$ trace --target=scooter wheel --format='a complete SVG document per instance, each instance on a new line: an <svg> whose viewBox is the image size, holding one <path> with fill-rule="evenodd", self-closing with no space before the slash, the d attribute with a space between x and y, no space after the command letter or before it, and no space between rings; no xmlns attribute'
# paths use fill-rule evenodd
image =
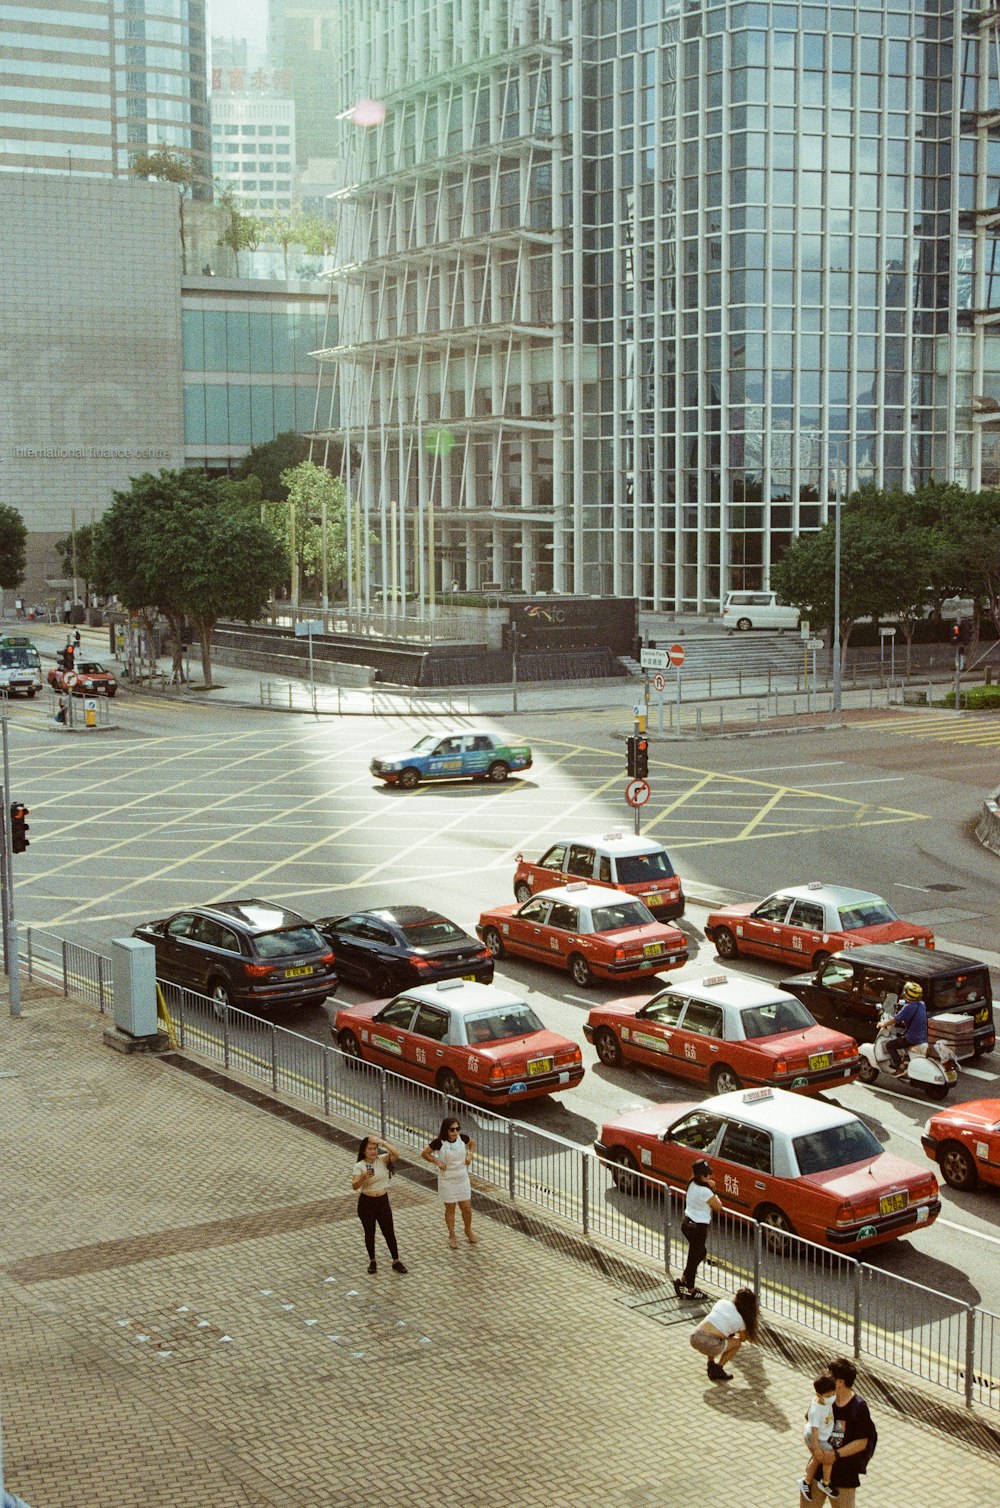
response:
<svg viewBox="0 0 1000 1508"><path fill-rule="evenodd" d="M863 1083L870 1085L876 1082L879 1076L879 1070L865 1057L861 1055L859 1066L859 1077Z"/></svg>
<svg viewBox="0 0 1000 1508"><path fill-rule="evenodd" d="M933 1101L943 1101L947 1096L951 1087L946 1080L945 1084L934 1082L935 1083L925 1082L922 1086L923 1090L927 1098Z"/></svg>

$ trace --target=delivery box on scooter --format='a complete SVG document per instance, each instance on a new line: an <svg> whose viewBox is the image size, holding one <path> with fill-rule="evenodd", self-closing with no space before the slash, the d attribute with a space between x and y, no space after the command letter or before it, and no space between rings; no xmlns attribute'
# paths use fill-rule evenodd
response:
<svg viewBox="0 0 1000 1508"><path fill-rule="evenodd" d="M989 968L979 961L940 951L919 949L909 944L867 944L832 955L817 971L782 980L781 988L798 997L820 1023L853 1036L858 1042L874 1042L880 1016L896 1009L904 983L911 980L921 985L929 1019L929 1036L939 1035L931 1023L935 1016L960 1016L972 1022L971 1052L975 1057L992 1051L996 1042ZM970 1052L968 1030L953 1029L958 1057Z"/></svg>

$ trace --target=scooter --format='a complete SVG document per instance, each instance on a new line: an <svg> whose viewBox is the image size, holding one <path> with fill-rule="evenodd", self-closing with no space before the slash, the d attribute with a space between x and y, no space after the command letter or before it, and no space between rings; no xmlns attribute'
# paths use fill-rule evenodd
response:
<svg viewBox="0 0 1000 1508"><path fill-rule="evenodd" d="M921 1044L910 1048L900 1043L901 1062L905 1070L905 1081L921 1089L930 1100L944 1100L958 1079L958 1061L951 1046L943 1042ZM860 1062L859 1077L866 1085L875 1083L881 1072L894 1077L892 1061L887 1047L894 1028L894 1016L890 1014L880 1018L876 1037L873 1043L863 1043L859 1045Z"/></svg>

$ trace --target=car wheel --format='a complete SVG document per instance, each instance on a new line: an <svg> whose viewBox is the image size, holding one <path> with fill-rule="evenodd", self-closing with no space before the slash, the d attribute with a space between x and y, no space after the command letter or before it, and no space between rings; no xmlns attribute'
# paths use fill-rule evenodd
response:
<svg viewBox="0 0 1000 1508"><path fill-rule="evenodd" d="M831 956L829 952L820 950L814 955L812 961L812 965L813 970L818 972L825 964Z"/></svg>
<svg viewBox="0 0 1000 1508"><path fill-rule="evenodd" d="M483 940L491 956L495 960L503 959L505 952L503 940L498 930L491 926L484 929Z"/></svg>
<svg viewBox="0 0 1000 1508"><path fill-rule="evenodd" d="M370 974L370 986L374 998L388 998L396 992L393 977L389 970L383 967L377 967Z"/></svg>
<svg viewBox="0 0 1000 1508"><path fill-rule="evenodd" d="M752 629L752 621L748 618L744 617L737 620L736 626L738 630L744 632Z"/></svg>
<svg viewBox="0 0 1000 1508"><path fill-rule="evenodd" d="M397 782L401 788L409 790L414 789L419 784L420 776L419 771L412 767L408 767L401 772Z"/></svg>
<svg viewBox="0 0 1000 1508"><path fill-rule="evenodd" d="M106 693L107 697L109 700L114 698L116 694L116 689L109 689Z"/></svg>
<svg viewBox="0 0 1000 1508"><path fill-rule="evenodd" d="M735 959L738 955L738 948L735 936L727 927L717 929L714 940L716 952L719 957L728 960Z"/></svg>
<svg viewBox="0 0 1000 1508"><path fill-rule="evenodd" d="M509 773L509 766L502 761L496 761L490 767L488 773L489 780L494 783L502 783L507 780Z"/></svg>
<svg viewBox="0 0 1000 1508"><path fill-rule="evenodd" d="M947 1097L951 1087L947 1081L943 1084L926 1082L922 1086L926 1097L930 1100L935 1101L942 1101Z"/></svg>
<svg viewBox="0 0 1000 1508"><path fill-rule="evenodd" d="M755 1218L763 1228L763 1239L767 1249L774 1254L782 1255L787 1252L791 1244L785 1237L794 1234L794 1229L788 1217L776 1206L767 1206L758 1211Z"/></svg>
<svg viewBox="0 0 1000 1508"><path fill-rule="evenodd" d="M519 881L515 887L514 894L518 903L523 904L531 898L532 892L530 887L525 881Z"/></svg>
<svg viewBox="0 0 1000 1508"><path fill-rule="evenodd" d="M232 1002L229 989L223 980L213 980L209 985L208 992L213 1002L214 1015L219 1019L223 1019L227 1008L231 1008Z"/></svg>
<svg viewBox="0 0 1000 1508"><path fill-rule="evenodd" d="M345 1029L341 1031L337 1040L340 1050L349 1058L355 1061L361 1061L361 1051L359 1041L353 1032Z"/></svg>
<svg viewBox="0 0 1000 1508"><path fill-rule="evenodd" d="M594 1045L601 1062L607 1066L616 1067L622 1066L624 1060L619 1040L609 1028L603 1027L595 1033Z"/></svg>
<svg viewBox="0 0 1000 1508"><path fill-rule="evenodd" d="M27 689L27 696L29 699L33 699L36 693L36 687L31 687Z"/></svg>
<svg viewBox="0 0 1000 1508"><path fill-rule="evenodd" d="M631 1153L626 1148L616 1148L611 1150L608 1156L612 1181L615 1187L625 1195L636 1196L642 1191L643 1185L638 1175L640 1171L637 1162Z"/></svg>
<svg viewBox="0 0 1000 1508"><path fill-rule="evenodd" d="M593 983L593 976L589 965L582 955L575 953L569 958L569 971L575 983L582 988L587 988Z"/></svg>
<svg viewBox="0 0 1000 1508"><path fill-rule="evenodd" d="M439 1073L436 1083L437 1088L450 1099L461 1100L465 1099L464 1089L456 1074L451 1069L444 1069Z"/></svg>
<svg viewBox="0 0 1000 1508"><path fill-rule="evenodd" d="M720 1064L713 1069L711 1076L711 1086L714 1094L720 1094L738 1091L743 1086L740 1078L728 1065Z"/></svg>
<svg viewBox="0 0 1000 1508"><path fill-rule="evenodd" d="M937 1162L946 1183L957 1190L974 1192L978 1184L978 1174L973 1158L960 1144L953 1142L944 1143L938 1150Z"/></svg>
<svg viewBox="0 0 1000 1508"><path fill-rule="evenodd" d="M859 1059L859 1078L865 1084L870 1085L876 1082L879 1076L879 1070L871 1063L867 1057L861 1055Z"/></svg>

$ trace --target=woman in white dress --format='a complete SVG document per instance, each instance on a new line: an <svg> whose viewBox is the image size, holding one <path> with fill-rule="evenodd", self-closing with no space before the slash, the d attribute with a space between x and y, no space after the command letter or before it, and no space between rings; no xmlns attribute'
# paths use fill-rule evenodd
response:
<svg viewBox="0 0 1000 1508"><path fill-rule="evenodd" d="M473 1246L479 1241L472 1229L471 1183L468 1170L475 1151L475 1142L461 1131L460 1122L450 1114L443 1121L438 1135L422 1152L422 1158L438 1168L438 1193L443 1203L449 1246L454 1250L457 1246L455 1227L455 1211L457 1206L461 1212L466 1238Z"/></svg>

